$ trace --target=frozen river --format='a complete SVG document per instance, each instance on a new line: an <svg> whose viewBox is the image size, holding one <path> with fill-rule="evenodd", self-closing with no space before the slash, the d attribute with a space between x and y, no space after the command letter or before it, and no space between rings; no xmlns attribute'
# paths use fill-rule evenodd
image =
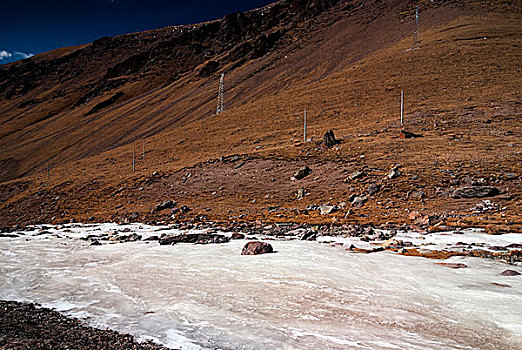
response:
<svg viewBox="0 0 522 350"><path fill-rule="evenodd" d="M87 234L84 228L66 232L51 230L49 234L0 239L0 298L39 303L85 320L91 324L133 334L141 340L152 339L169 347L187 349L522 349L522 276L500 276L507 268L522 272L522 268L479 258L454 258L444 261L464 263L469 267L457 270L435 264L434 260L403 256L390 252L367 254L350 253L342 247L333 247L315 242L293 241L271 241L276 253L257 256L240 256L243 239L225 244L160 246L157 242L136 242L95 246L75 238ZM153 228L141 226L142 233Z"/></svg>

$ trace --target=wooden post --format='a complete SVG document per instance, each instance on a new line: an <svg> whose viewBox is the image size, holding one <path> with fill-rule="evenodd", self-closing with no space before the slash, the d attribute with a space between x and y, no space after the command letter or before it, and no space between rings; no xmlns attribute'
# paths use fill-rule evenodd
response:
<svg viewBox="0 0 522 350"><path fill-rule="evenodd" d="M49 179L50 178L49 163L47 160L47 178Z"/></svg>
<svg viewBox="0 0 522 350"><path fill-rule="evenodd" d="M133 172L135 172L135 149L133 149Z"/></svg>
<svg viewBox="0 0 522 350"><path fill-rule="evenodd" d="M401 90L401 109L400 116L401 126L403 126L403 118L404 102L404 92L405 91Z"/></svg>
<svg viewBox="0 0 522 350"><path fill-rule="evenodd" d="M142 140L142 158L144 161L145 157L145 142L146 141Z"/></svg>
<svg viewBox="0 0 522 350"><path fill-rule="evenodd" d="M308 141L307 140L307 111L305 108L304 113L304 142Z"/></svg>

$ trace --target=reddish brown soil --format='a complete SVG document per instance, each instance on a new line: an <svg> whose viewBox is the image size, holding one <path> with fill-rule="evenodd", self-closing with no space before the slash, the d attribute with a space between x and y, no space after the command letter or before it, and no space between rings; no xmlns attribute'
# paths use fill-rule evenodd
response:
<svg viewBox="0 0 522 350"><path fill-rule="evenodd" d="M0 136L2 177L10 180L1 184L0 225L71 220L117 220L126 218L184 220L203 214L211 220L334 222L410 223L409 212L416 210L432 216L432 224L490 227L491 231L522 231L521 147L522 83L520 78L522 14L520 2L508 1L421 2L421 40L419 49L411 50L412 13L415 2L397 0L388 2L366 1L363 7L341 3L315 17L280 26L287 28L282 40L263 56L240 64L224 58L218 70L206 78L199 73L205 62L170 83L163 81L165 70L132 73L123 85L72 109L71 105L84 91L52 95L53 89L43 84L27 93L2 98ZM491 199L500 209L478 214L470 209L483 199L454 199L449 195L454 188L476 181L499 188L501 195ZM361 195L370 183L381 183L381 189L361 208L346 207L333 214L320 216L318 211L304 210L310 204L345 203L351 194ZM192 212L172 218L170 212L150 213L157 203L169 198L192 207ZM216 81L220 72L226 72L225 112L217 116L212 114L215 109ZM399 140L399 105L401 88L405 90L405 129L423 137ZM123 91L127 99L88 115L96 105L119 91ZM329 150L318 142L329 128L343 143ZM42 55L29 62L37 66L77 48ZM313 173L301 181L290 181L293 173L306 164ZM308 136L315 141L302 143L302 112L308 109ZM68 90L85 83L69 76L56 87ZM368 176L351 182L344 181L352 171L364 169ZM392 180L384 179L392 166L399 164L402 175ZM243 155L238 161L217 161L221 156ZM21 109L19 104L37 98L43 101ZM295 194L300 187L310 193L299 201ZM137 151L136 173L132 172L132 149ZM140 41L150 35L160 35L163 30L141 34ZM49 180L45 172L47 160L51 167ZM147 152L142 160L142 138Z"/></svg>

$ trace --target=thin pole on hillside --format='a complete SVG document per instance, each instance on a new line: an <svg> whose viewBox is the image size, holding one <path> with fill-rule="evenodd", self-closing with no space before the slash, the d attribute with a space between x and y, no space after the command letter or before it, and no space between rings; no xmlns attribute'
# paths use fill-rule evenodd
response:
<svg viewBox="0 0 522 350"><path fill-rule="evenodd" d="M401 90L401 106L400 119L401 125L402 127L404 123L403 122L403 118L404 102L404 90Z"/></svg>
<svg viewBox="0 0 522 350"><path fill-rule="evenodd" d="M133 149L133 164L132 162L133 166L133 172L135 172L135 149Z"/></svg>
<svg viewBox="0 0 522 350"><path fill-rule="evenodd" d="M145 142L143 138L142 143L142 158L144 161L145 157Z"/></svg>
<svg viewBox="0 0 522 350"><path fill-rule="evenodd" d="M304 142L308 141L307 140L307 111L305 108L304 113Z"/></svg>
<svg viewBox="0 0 522 350"><path fill-rule="evenodd" d="M47 164L47 172L46 170L47 174L47 177L49 180L50 176L49 163L48 160L46 166Z"/></svg>

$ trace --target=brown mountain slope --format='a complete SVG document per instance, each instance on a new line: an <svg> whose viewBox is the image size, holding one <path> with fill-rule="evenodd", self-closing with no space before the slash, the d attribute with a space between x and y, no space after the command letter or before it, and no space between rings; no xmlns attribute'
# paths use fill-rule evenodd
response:
<svg viewBox="0 0 522 350"><path fill-rule="evenodd" d="M171 68L168 54L156 62L148 52L145 66L138 58L107 58L83 71L70 68L68 78L54 78L55 89L44 83L23 91L10 81L21 69L35 74L45 61L61 60L82 50L94 50L96 45L50 53L4 70L2 113L1 143L5 180L29 170L32 176L2 185L4 202L0 208L2 224L69 219L136 217L146 219L155 203L164 198L174 198L195 208L191 215L204 214L216 219L231 219L243 213L246 219L319 221L405 221L411 208L439 215L441 222L465 224L501 223L520 227L520 88L521 36L520 4L516 2L418 2L421 6L421 41L419 49L411 50L412 12L417 1L386 1L311 2L280 2L282 17L251 35L244 30L219 52L198 57L184 51L184 69ZM452 199L451 189L474 181L496 186L510 195L495 199L503 209L477 216L470 210L479 200ZM324 217L303 209L309 204L346 202L351 194L361 195L370 184L379 183L380 191L370 196L366 206ZM302 143L302 112L308 108L309 136L317 140L330 128L344 141L337 149L326 149L312 142ZM401 87L406 93L406 128L424 136L418 139L398 140L398 107ZM226 112L214 117L218 74L226 72ZM248 155L243 161L203 163L192 169L178 170L233 153ZM141 148L141 138L146 138L146 158L138 157L137 173L132 173L132 147ZM301 181L290 181L291 174L305 163L312 168L312 175ZM393 164L401 163L403 175L392 181L382 180ZM347 175L360 168L368 175L360 180L345 182ZM302 187L311 194L296 202L295 192ZM143 38L176 29L169 28L133 36ZM50 160L51 178L39 173ZM67 71L67 64L60 61L55 70ZM101 82L85 88L88 77ZM272 45L255 54L264 40ZM289 15L295 3L300 17ZM279 206L289 208L280 212L267 209ZM271 39L263 35L281 32ZM96 154L77 163L72 161ZM276 11L271 6L260 11ZM142 48L131 42L129 48ZM53 74L43 72L44 80ZM226 18L218 24L223 29ZM161 174L149 177L154 170Z"/></svg>

